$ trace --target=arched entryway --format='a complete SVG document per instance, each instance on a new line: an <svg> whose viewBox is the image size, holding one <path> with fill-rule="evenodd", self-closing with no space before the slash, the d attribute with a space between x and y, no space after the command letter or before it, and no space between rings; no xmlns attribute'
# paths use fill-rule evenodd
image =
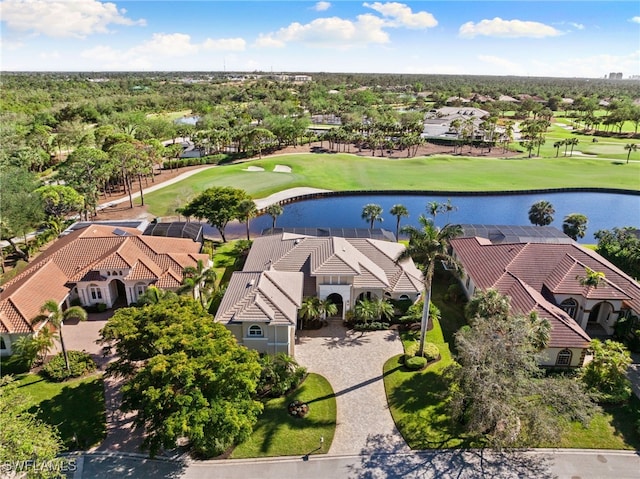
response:
<svg viewBox="0 0 640 479"><path fill-rule="evenodd" d="M113 279L109 286L112 302L112 307L115 308L124 307L128 306L128 303L125 284L121 280L117 279Z"/></svg>
<svg viewBox="0 0 640 479"><path fill-rule="evenodd" d="M592 308L588 319L588 323L596 323L605 324L608 320L610 315L613 311L613 307L610 303L606 302L602 302L597 304Z"/></svg>
<svg viewBox="0 0 640 479"><path fill-rule="evenodd" d="M334 304L335 304L337 308L337 312L335 316L339 318L343 318L343 310L344 308L343 299L341 295L337 293L332 293L328 295L326 299L330 301Z"/></svg>

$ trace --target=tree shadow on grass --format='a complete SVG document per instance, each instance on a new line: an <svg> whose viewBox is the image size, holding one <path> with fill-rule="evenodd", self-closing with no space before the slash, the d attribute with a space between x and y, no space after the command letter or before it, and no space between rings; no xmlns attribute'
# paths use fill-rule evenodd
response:
<svg viewBox="0 0 640 479"><path fill-rule="evenodd" d="M361 452L361 462L348 467L350 478L367 479L382 478L401 478L405 479L418 478L481 478L485 477L547 479L554 477L550 470L551 464L551 457L547 455L528 453L524 451L495 452L481 449L455 449L411 452L407 453L387 435L369 435L366 447Z"/></svg>
<svg viewBox="0 0 640 479"><path fill-rule="evenodd" d="M637 422L640 417L640 399L633 394L627 403L619 405L608 405L603 407L604 411L612 416L611 423L617 434L623 437L625 443L632 447L636 450L640 450L640 433L637 429Z"/></svg>
<svg viewBox="0 0 640 479"><path fill-rule="evenodd" d="M57 428L66 450L84 450L100 442L106 434L104 389L102 378L96 378L91 381L84 382L74 387L65 386L59 394L32 407L29 411L36 414L40 420Z"/></svg>

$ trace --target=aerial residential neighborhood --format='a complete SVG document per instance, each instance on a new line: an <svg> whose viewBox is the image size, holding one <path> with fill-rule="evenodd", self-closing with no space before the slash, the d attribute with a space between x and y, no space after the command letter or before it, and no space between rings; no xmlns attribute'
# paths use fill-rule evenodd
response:
<svg viewBox="0 0 640 479"><path fill-rule="evenodd" d="M130 2L98 0L1 0L0 21L0 476L10 478L396 478L636 478L640 469L640 66L637 48L640 19L635 3L550 0L546 2L369 2Z"/></svg>

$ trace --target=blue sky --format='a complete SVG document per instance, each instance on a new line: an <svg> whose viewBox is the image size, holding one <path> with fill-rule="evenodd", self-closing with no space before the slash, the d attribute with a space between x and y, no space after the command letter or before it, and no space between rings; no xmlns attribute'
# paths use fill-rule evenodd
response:
<svg viewBox="0 0 640 479"><path fill-rule="evenodd" d="M430 1L406 2L346 1L195 1L1 0L0 5L1 33L0 68L4 71L220 71L301 71L503 75L601 78L610 72L622 72L625 78L640 74L640 5L639 1Z"/></svg>

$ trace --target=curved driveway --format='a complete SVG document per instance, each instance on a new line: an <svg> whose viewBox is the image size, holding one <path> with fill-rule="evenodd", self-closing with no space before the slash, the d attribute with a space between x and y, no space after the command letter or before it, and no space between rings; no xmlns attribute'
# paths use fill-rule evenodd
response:
<svg viewBox="0 0 640 479"><path fill-rule="evenodd" d="M359 454L367 450L373 437L385 437L385 442L397 452L409 452L409 448L396 428L387 405L382 376L384 363L392 356L402 353L402 346L396 331L376 331L363 333L347 330L340 321L331 320L329 325L318 330L299 331L295 351L296 360L311 372L323 375L331 384L335 392L337 403L337 426L333 442L329 450L329 455Z"/></svg>

